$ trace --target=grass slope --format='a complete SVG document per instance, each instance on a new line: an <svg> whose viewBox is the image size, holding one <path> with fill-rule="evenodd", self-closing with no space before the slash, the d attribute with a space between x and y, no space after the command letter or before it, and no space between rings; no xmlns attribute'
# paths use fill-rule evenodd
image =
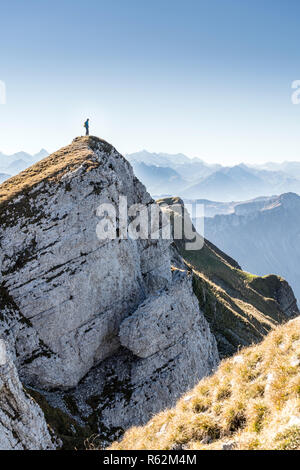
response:
<svg viewBox="0 0 300 470"><path fill-rule="evenodd" d="M17 216L26 214L31 217L33 216L33 211L31 202L35 195L43 192L43 188L50 182L59 184L66 173L74 171L83 165L87 172L100 165L100 161L96 161L93 150L100 141L104 151L109 151L114 148L105 141L93 136L75 138L71 144L46 157L15 176L7 180L0 185L0 223L4 226L12 224Z"/></svg>
<svg viewBox="0 0 300 470"><path fill-rule="evenodd" d="M111 448L116 450L141 449L200 449L243 449L252 450L257 449L300 450L300 319L297 318L282 326L278 327L264 339L262 343L245 349L230 359L223 360L217 371L210 377L204 379L192 390L179 400L175 408L160 413L143 427L135 427L126 432L121 443L114 443Z"/></svg>

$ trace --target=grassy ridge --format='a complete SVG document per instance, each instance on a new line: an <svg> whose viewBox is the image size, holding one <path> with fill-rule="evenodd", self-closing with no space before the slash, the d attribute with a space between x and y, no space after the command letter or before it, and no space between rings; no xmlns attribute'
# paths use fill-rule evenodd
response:
<svg viewBox="0 0 300 470"><path fill-rule="evenodd" d="M80 166L84 165L85 171L88 172L94 168L100 166L100 162L96 160L93 150L97 144L101 143L103 149L109 151L113 149L111 145L104 141L92 136L75 138L71 144L46 157L17 175L7 180L0 185L0 220L1 226L13 226L19 217L26 216L34 221L42 216L42 209L35 211L33 203L37 195L43 193L48 183L59 184L63 181L63 176L67 173L77 170Z"/></svg>

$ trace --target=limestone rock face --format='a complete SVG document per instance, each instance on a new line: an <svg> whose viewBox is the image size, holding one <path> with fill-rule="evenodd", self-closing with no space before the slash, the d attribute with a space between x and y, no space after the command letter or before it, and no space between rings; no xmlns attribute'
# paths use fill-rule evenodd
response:
<svg viewBox="0 0 300 470"><path fill-rule="evenodd" d="M170 282L171 276L169 254L169 243L161 240L99 240L96 231L100 218L96 215L99 204L111 202L117 205L121 194L126 195L129 206L139 203L146 204L151 202L150 196L135 177L128 162L111 147L99 142L93 151L88 145L89 140L75 142L56 158L71 158L78 153L83 159L73 171L66 171L58 176L55 182L44 179L11 201L7 206L8 214L1 232L1 260L2 282L21 314L32 326L43 348L26 347L19 360L21 375L36 385L47 388L76 386L79 380L94 366L117 350L119 346L118 333L119 324L128 314L133 312L142 300L155 289L164 287ZM13 217L13 224L8 224Z"/></svg>
<svg viewBox="0 0 300 470"><path fill-rule="evenodd" d="M191 295L192 286L191 281L184 272L178 271L175 275L174 280L170 287L166 288L160 293L148 297L147 300L140 305L133 315L125 319L122 323L120 327L119 337L122 345L131 351L137 356L142 358L146 358L166 349L186 335L193 337L195 332L199 331L203 332L207 332L207 351L209 351L211 340L208 325L199 311L196 297ZM209 357L200 355L201 359L197 362L200 369L209 361ZM196 344L195 353L195 358L200 354ZM215 359L213 353L211 358L213 363Z"/></svg>
<svg viewBox="0 0 300 470"><path fill-rule="evenodd" d="M49 403L66 411L63 399L65 392L76 401L81 425L91 412L96 412L97 432L106 429L126 428L131 425L145 422L151 414L173 404L178 397L217 366L218 357L216 342L194 296L189 275L185 270L171 272L170 240L122 238L124 222L120 212L116 211L116 238L99 239L100 205L109 203L118 208L121 197L127 196L127 207L142 204L150 214L153 201L143 185L136 179L129 163L108 143L93 137L75 139L71 145L48 157L0 186L0 239L1 287L0 334L5 339L23 382L43 393ZM97 397L97 406L91 409L91 397ZM133 219L130 214L126 216L125 225Z"/></svg>
<svg viewBox="0 0 300 470"><path fill-rule="evenodd" d="M0 340L0 450L54 450L57 445L54 439L50 435L43 413L39 407L24 391L18 376L17 371L6 349L4 341Z"/></svg>

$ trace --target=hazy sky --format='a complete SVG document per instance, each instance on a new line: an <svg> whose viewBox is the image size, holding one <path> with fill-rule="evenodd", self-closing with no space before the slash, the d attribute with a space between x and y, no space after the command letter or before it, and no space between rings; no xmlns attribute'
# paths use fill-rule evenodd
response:
<svg viewBox="0 0 300 470"><path fill-rule="evenodd" d="M0 151L10 153L22 150L36 153L42 146L51 151L69 143L76 136L84 133L83 122L89 116L92 134L103 137L124 153L145 149L156 152L184 153L190 156L198 156L208 161L229 164L243 161L253 163L271 160L300 160L300 105L291 104L292 82L300 78L300 0L63 0L0 0L0 79L7 84L7 105L0 105Z"/></svg>

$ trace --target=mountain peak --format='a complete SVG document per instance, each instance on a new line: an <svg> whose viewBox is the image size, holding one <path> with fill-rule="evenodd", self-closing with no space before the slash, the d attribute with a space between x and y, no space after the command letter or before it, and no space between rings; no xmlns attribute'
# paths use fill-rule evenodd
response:
<svg viewBox="0 0 300 470"><path fill-rule="evenodd" d="M84 423L94 413L96 425L91 434L104 431L101 438L106 439L132 424L140 424L157 412L173 403L177 397L195 384L197 380L210 373L219 360L216 342L202 313L192 287L192 278L187 270L171 269L170 237L146 238L118 236L119 218L115 217L115 236L101 237L102 209L108 205L117 210L121 196L127 197L127 209L143 206L147 212L147 219L152 220L151 212L155 203L135 175L129 162L104 140L92 136L75 138L70 145L59 150L4 184L2 194L10 189L9 200L1 203L1 268L4 299L11 299L9 314L0 315L0 336L5 332L10 349L14 349L19 375L26 378L26 385L48 391L49 400L60 401L61 391L68 391L69 400L75 400L77 410L93 409L80 413L79 420ZM133 221L129 211L123 224L127 227ZM97 394L97 405L90 404Z"/></svg>
<svg viewBox="0 0 300 470"><path fill-rule="evenodd" d="M76 137L69 146L64 147L41 160L31 166L3 183L0 188L0 206L5 201L9 200L17 195L19 195L42 183L44 184L50 181L58 182L66 173L74 171L84 164L87 170L92 167L98 164L97 158L94 152L97 148L105 153L110 152L113 148L109 143L97 137L92 136Z"/></svg>
<svg viewBox="0 0 300 470"><path fill-rule="evenodd" d="M295 201L299 202L300 200L300 196L297 194L293 192L287 192L289 193L284 193L281 195L280 196L280 200L283 201L291 201L289 202Z"/></svg>

